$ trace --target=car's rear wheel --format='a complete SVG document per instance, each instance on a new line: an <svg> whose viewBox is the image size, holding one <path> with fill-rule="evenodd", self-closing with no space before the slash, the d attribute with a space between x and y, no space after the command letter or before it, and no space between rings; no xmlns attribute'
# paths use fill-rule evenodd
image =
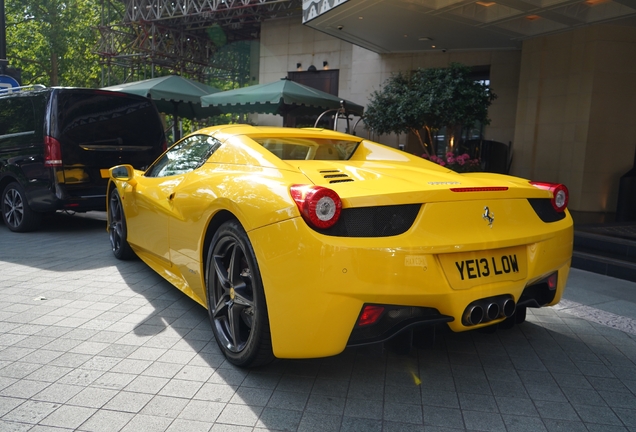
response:
<svg viewBox="0 0 636 432"><path fill-rule="evenodd" d="M42 219L42 215L32 210L27 202L24 190L17 182L12 182L3 189L1 200L2 216L5 224L11 231L18 232L25 232L32 231L38 228Z"/></svg>
<svg viewBox="0 0 636 432"><path fill-rule="evenodd" d="M221 225L211 241L206 269L206 283L208 311L216 341L229 362L240 367L251 367L269 363L273 358L267 306L260 273L252 246L243 228L235 221L230 221Z"/></svg>
<svg viewBox="0 0 636 432"><path fill-rule="evenodd" d="M109 195L108 216L109 236L113 253L115 257L121 260L128 260L136 256L127 241L127 228L124 211L123 210L121 198L117 189L113 188Z"/></svg>
<svg viewBox="0 0 636 432"><path fill-rule="evenodd" d="M520 308L518 305L513 316L515 320L515 324L520 324L526 322L527 308L526 306L521 306Z"/></svg>
<svg viewBox="0 0 636 432"><path fill-rule="evenodd" d="M385 342L385 347L391 351L399 355L407 355L410 353L413 346L413 329L408 329L404 330Z"/></svg>
<svg viewBox="0 0 636 432"><path fill-rule="evenodd" d="M526 321L526 313L527 311L526 306L517 306L514 313L509 317L504 320L498 324L498 327L505 330L513 328L516 324L520 324Z"/></svg>

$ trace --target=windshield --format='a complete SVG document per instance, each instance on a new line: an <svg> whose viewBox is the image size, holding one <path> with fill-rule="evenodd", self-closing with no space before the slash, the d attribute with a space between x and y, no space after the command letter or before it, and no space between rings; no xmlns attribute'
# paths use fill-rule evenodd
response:
<svg viewBox="0 0 636 432"><path fill-rule="evenodd" d="M270 137L265 138L252 138L259 144L282 160L348 160L354 152L359 142L357 141L317 138Z"/></svg>

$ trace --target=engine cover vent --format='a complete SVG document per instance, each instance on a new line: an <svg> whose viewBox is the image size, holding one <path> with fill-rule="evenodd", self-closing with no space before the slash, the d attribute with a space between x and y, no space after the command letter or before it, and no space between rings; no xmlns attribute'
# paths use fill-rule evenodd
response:
<svg viewBox="0 0 636 432"><path fill-rule="evenodd" d="M347 174L339 170L335 169L333 170L320 170L319 172L323 177L326 180L330 183L335 183L350 182L355 181Z"/></svg>

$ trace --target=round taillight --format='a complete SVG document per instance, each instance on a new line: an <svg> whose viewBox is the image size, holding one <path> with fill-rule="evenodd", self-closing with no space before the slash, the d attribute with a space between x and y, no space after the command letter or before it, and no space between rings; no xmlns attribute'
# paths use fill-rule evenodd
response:
<svg viewBox="0 0 636 432"><path fill-rule="evenodd" d="M569 199L569 192L566 186L562 184L549 183L543 182L535 182L531 181L530 183L534 186L552 192L552 197L551 202L555 210L560 212L564 211L567 206Z"/></svg>
<svg viewBox="0 0 636 432"><path fill-rule="evenodd" d="M559 211L563 211L567 206L569 199L569 194L567 189L564 185L560 184L555 189L553 192L553 196L552 203L555 209Z"/></svg>
<svg viewBox="0 0 636 432"><path fill-rule="evenodd" d="M325 187L309 185L295 185L290 188L290 193L297 205L304 219L312 226L319 229L326 229L331 227L336 223L339 218L342 207L342 201L336 192Z"/></svg>

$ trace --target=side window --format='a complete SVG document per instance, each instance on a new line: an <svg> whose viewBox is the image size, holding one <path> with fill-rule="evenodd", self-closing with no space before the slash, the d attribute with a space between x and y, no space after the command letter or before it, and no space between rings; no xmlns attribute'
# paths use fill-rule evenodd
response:
<svg viewBox="0 0 636 432"><path fill-rule="evenodd" d="M0 99L0 138L6 135L14 136L31 135L35 133L35 122L33 104L29 98L15 98Z"/></svg>
<svg viewBox="0 0 636 432"><path fill-rule="evenodd" d="M196 135L187 138L176 144L149 168L145 175L148 177L164 177L184 174L192 171L203 165L207 160L221 145L220 141L212 137L205 135Z"/></svg>

